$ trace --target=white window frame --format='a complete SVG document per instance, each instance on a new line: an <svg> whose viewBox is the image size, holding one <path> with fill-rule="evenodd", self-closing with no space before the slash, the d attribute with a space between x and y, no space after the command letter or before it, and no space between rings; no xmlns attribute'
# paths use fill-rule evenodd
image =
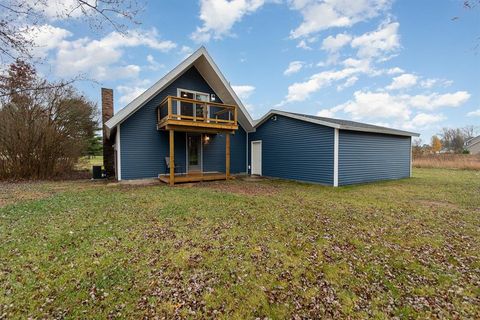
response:
<svg viewBox="0 0 480 320"><path fill-rule="evenodd" d="M179 88L177 88L177 97L181 97L181 91L194 94L194 95L199 94L206 95L208 100L207 102L211 102L210 99L210 94L208 93L197 91ZM177 101L177 115L181 115L181 105L180 101ZM207 105L207 118L210 118L210 107L211 106Z"/></svg>

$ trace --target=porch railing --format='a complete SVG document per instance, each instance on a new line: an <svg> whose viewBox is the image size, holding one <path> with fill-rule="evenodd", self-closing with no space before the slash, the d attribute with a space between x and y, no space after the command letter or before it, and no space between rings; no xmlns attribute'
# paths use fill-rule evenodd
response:
<svg viewBox="0 0 480 320"><path fill-rule="evenodd" d="M179 120L189 122L202 122L206 124L219 124L237 126L237 107L233 105L191 99L173 96L167 96L160 104L157 110L157 119L159 126L168 122L168 120Z"/></svg>

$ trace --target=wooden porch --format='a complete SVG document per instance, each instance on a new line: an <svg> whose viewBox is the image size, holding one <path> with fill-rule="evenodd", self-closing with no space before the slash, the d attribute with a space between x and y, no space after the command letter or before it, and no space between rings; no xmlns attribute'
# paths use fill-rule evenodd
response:
<svg viewBox="0 0 480 320"><path fill-rule="evenodd" d="M184 183L199 182L210 181L223 180L227 180L227 176L226 173L215 172L211 173L204 173L198 172L200 173L191 173L187 174L175 175L174 179L174 183ZM163 175L159 177L159 180L165 183L170 184L170 175Z"/></svg>
<svg viewBox="0 0 480 320"><path fill-rule="evenodd" d="M203 181L226 180L230 178L230 135L235 133L238 128L237 117L237 106L207 101L203 101L172 96L168 96L162 102L157 109L157 130L169 131L169 174L160 176L160 181L173 185L176 183L199 182ZM175 154L174 137L175 131L183 132L213 134L225 134L225 150L226 154L225 173L218 172L210 173L199 172L183 174L175 174Z"/></svg>

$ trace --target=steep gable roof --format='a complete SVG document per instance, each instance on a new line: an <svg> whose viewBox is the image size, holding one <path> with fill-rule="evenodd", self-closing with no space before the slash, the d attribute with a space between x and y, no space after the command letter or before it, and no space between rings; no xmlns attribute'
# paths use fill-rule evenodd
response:
<svg viewBox="0 0 480 320"><path fill-rule="evenodd" d="M256 128L258 127L272 116L276 114L304 121L318 124L330 127L339 129L357 131L379 133L396 135L409 136L419 136L419 134L417 133L400 130L379 126L363 123L347 120L329 118L290 112L283 111L271 109L265 116L256 121L254 127Z"/></svg>
<svg viewBox="0 0 480 320"><path fill-rule="evenodd" d="M205 48L202 46L148 89L136 98L125 107L120 110L110 119L105 123L106 127L110 131L120 124L164 89L170 84L178 78L192 66L195 66L205 80L216 93L223 102L227 104L236 104L239 108L238 117L238 121L247 132L253 130L253 120L244 106Z"/></svg>

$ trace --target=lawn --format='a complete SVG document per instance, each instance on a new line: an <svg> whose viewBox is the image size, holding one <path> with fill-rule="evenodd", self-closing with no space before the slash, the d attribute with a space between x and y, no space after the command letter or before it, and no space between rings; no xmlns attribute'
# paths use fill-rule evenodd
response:
<svg viewBox="0 0 480 320"><path fill-rule="evenodd" d="M0 184L0 318L149 318L157 315L161 318L221 318L226 319L277 318L480 318L480 171L432 169L415 169L412 179L338 188L271 180L246 181L241 179L225 182L170 187L162 185L132 186L85 181Z"/></svg>

